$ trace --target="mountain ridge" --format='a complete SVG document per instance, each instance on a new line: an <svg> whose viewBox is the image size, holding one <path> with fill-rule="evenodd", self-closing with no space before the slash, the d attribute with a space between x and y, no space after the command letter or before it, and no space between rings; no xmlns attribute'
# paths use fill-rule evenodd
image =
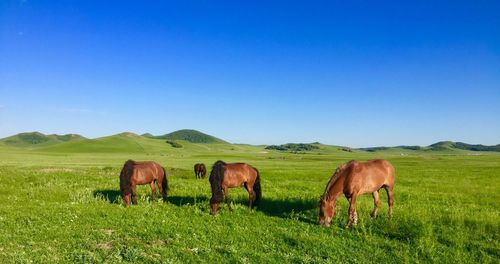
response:
<svg viewBox="0 0 500 264"><path fill-rule="evenodd" d="M79 142L78 145L89 144L98 150L100 142L106 141L118 144L129 142L128 145L132 146L131 141L142 141L148 139L175 141L185 141L197 144L210 144L215 143L235 145L221 139L196 130L188 129L181 129L173 132L158 136L147 133L141 135L131 132L124 132L108 136L91 139L86 138L78 134L66 134L62 135L54 134L44 134L40 132L25 132L10 136L0 139L0 143L7 146L22 148L38 148L53 147L63 143L70 146L75 142ZM407 145L394 146L388 147L384 146L361 148L354 148L342 147L349 150L356 150L369 152L373 152L393 150L416 151L473 151L500 152L500 144L494 145L470 144L461 142L447 141L440 141L427 146ZM321 143L315 142L310 144L298 143L292 143L280 145L261 145L268 150L282 151L289 150L282 147L292 146L313 145ZM125 150L127 148L118 148ZM310 150L316 149L312 147ZM302 149L307 151L308 149Z"/></svg>

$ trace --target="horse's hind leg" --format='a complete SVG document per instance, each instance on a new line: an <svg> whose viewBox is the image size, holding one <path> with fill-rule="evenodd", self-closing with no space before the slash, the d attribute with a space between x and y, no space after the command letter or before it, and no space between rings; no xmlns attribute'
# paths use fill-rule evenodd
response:
<svg viewBox="0 0 500 264"><path fill-rule="evenodd" d="M156 184L159 190L161 196L164 201L166 200L166 197L165 192L164 192L162 187L164 179L160 178L158 179L160 180L156 181Z"/></svg>
<svg viewBox="0 0 500 264"><path fill-rule="evenodd" d="M154 179L152 182L151 180L150 186L152 193L152 200L156 200L156 188L155 184L156 182Z"/></svg>
<svg viewBox="0 0 500 264"><path fill-rule="evenodd" d="M253 187L251 187L247 184L249 183L245 183L245 185L244 185L249 194L249 206L252 210L254 204L254 200L255 202L256 196L255 191L253 191Z"/></svg>
<svg viewBox="0 0 500 264"><path fill-rule="evenodd" d="M389 217L392 217L393 213L393 186L385 186L384 188L386 189L388 198L389 213Z"/></svg>
<svg viewBox="0 0 500 264"><path fill-rule="evenodd" d="M371 214L372 219L373 218L376 218L380 202L379 198L379 194L378 190L372 193L374 201L374 208Z"/></svg>

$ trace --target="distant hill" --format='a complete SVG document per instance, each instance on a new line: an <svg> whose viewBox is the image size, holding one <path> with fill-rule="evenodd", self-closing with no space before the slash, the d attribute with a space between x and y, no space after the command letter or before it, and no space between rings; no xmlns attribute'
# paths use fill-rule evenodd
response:
<svg viewBox="0 0 500 264"><path fill-rule="evenodd" d="M148 153L159 153L166 154L181 153L187 151L190 153L205 152L211 153L214 152L221 153L241 150L248 151L257 151L261 149L251 146L238 146L230 144L199 144L188 142L174 141L162 139L144 137L130 132L126 132L111 136L67 142L36 148L37 151L60 153L125 153L133 155Z"/></svg>
<svg viewBox="0 0 500 264"><path fill-rule="evenodd" d="M0 140L0 146L10 148L25 148L30 150L64 152L117 152L124 153L129 152L133 153L138 152L154 152L177 149L219 150L248 149L275 150L285 152L298 153L311 151L328 152L346 151L351 152L363 151L372 152L387 152L398 153L418 151L425 152L434 152L455 153L471 151L479 151L500 152L500 144L490 146L478 144L469 144L461 142L443 141L427 146L412 146L376 147L353 149L347 147L324 145L316 142L308 144L292 143L280 145L258 146L247 146L231 144L223 140L207 134L194 130L184 129L160 136L154 136L148 133L140 135L130 132L125 132L110 136L93 139L89 139L77 134L68 134L62 135L52 134L48 135L38 132L33 132L21 133L1 139ZM222 144L210 146L197 143L222 143Z"/></svg>
<svg viewBox="0 0 500 264"><path fill-rule="evenodd" d="M48 135L38 132L28 132L26 133L20 133L6 138L0 139L0 142L2 142L6 145L18 147L30 147L50 145L65 142L74 141L78 141L86 138L82 136L77 134L70 134L60 135L54 134Z"/></svg>
<svg viewBox="0 0 500 264"><path fill-rule="evenodd" d="M146 137L158 139L173 140L183 140L194 143L228 143L228 142L210 135L200 132L196 130L186 129L182 129L184 130L179 130L171 133L160 136L153 136L148 133L142 135Z"/></svg>
<svg viewBox="0 0 500 264"><path fill-rule="evenodd" d="M491 151L500 152L500 144L491 146L489 146L478 144L470 144L459 142L446 141L442 141L430 145L426 147L416 146L406 146L384 147L380 147L360 148L360 150L371 152L375 152L379 151L399 149L404 150L412 150L435 151Z"/></svg>
<svg viewBox="0 0 500 264"><path fill-rule="evenodd" d="M100 152L109 153L138 153L143 152L147 149L151 149L149 146L156 144L149 141L157 141L155 140L149 139L130 132L122 133L110 136L93 139L88 139L77 141L66 142L64 143L46 146L47 147L37 148L42 151L61 152L71 152L102 153ZM167 146L164 143L158 142L160 145Z"/></svg>
<svg viewBox="0 0 500 264"><path fill-rule="evenodd" d="M457 149L473 151L500 151L500 144L489 146L478 144L469 144L461 142L442 141L431 145L428 147L433 150L440 150Z"/></svg>

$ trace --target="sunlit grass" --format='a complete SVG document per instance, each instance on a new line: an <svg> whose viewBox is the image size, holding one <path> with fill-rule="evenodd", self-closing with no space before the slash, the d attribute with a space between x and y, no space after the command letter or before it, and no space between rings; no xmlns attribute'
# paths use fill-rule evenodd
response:
<svg viewBox="0 0 500 264"><path fill-rule="evenodd" d="M129 155L121 153L109 154L9 152L0 152L0 186L2 202L0 208L0 263L111 262L177 263L200 262L256 263L277 262L308 263L363 262L397 263L406 262L461 262L498 263L500 258L499 231L500 155L469 156L465 155L384 155L396 166L395 209L393 220L387 217L386 193L381 191L382 204L378 219L372 220L369 216L373 202L370 195L361 197L358 204L359 225L352 230L345 230L347 203L343 197L338 204L339 213L331 228L317 226L318 200L333 170L342 162L352 159L368 159L382 156L361 153L291 154L279 153L259 154L243 147L237 150L207 151L178 150L178 156L167 153ZM259 168L262 176L263 200L259 209L252 211L247 208L247 193L242 189L232 189L230 193L235 209L232 213L224 204L217 217L210 217L208 203L210 192L208 180L196 180L192 168L193 163L204 162L209 166L217 159L247 162ZM139 187L139 205L127 208L120 205L118 177L123 162L128 158L156 160L168 168L171 190L167 202L151 201L149 186Z"/></svg>

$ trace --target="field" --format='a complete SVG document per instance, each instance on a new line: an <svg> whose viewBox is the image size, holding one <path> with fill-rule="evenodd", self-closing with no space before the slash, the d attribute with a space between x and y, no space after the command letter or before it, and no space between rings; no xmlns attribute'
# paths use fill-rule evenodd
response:
<svg viewBox="0 0 500 264"><path fill-rule="evenodd" d="M259 146L220 144L197 144L181 141L183 148L173 148L162 140L123 134L96 142L85 139L33 149L0 145L0 263L119 263L197 263L336 263L340 262L357 263L422 263L500 263L500 154L481 152L434 152L395 150L370 153L362 151L348 152L325 146L316 151L297 153L269 151ZM378 219L372 220L369 215L373 202L369 194L358 199L359 224L351 230L344 229L347 219L347 201L343 197L338 204L338 214L330 228L318 226L318 199L335 168L343 162L353 159L366 160L385 157L395 165L396 174L394 218L388 219L385 192L381 192L381 207ZM218 159L230 162L248 162L260 170L262 178L263 200L257 211L248 209L246 192L242 189L232 189L230 193L235 210L231 213L224 204L216 218L209 215L210 186L207 179L196 180L192 171L193 163L203 162L209 166ZM126 208L120 204L118 175L126 159L156 160L169 170L170 193L167 202L151 201L149 186L139 187L139 205Z"/></svg>

